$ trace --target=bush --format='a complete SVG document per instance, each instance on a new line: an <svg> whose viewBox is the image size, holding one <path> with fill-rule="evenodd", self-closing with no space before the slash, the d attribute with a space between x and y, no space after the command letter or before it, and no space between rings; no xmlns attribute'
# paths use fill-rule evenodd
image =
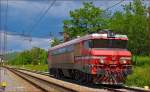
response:
<svg viewBox="0 0 150 92"><path fill-rule="evenodd" d="M44 64L39 65L35 65L29 64L27 65L15 65L16 68L23 68L31 70L41 71L48 72L48 65L46 64L42 65Z"/></svg>
<svg viewBox="0 0 150 92"><path fill-rule="evenodd" d="M150 85L150 74L147 72L150 71L150 69L148 65L146 65L142 67L136 66L138 67L134 67L134 71L132 75L129 75L127 79L126 84L132 86L130 85L134 86L143 87L147 85Z"/></svg>
<svg viewBox="0 0 150 92"><path fill-rule="evenodd" d="M148 65L150 66L150 57L146 56L133 56L133 65L137 66L141 66Z"/></svg>
<svg viewBox="0 0 150 92"><path fill-rule="evenodd" d="M126 81L126 85L132 86L130 85L135 86L143 87L149 85L150 85L150 73L149 75L150 67L150 57L146 56L134 56L133 59L133 67L134 65L133 70L133 74L129 75Z"/></svg>
<svg viewBox="0 0 150 92"><path fill-rule="evenodd" d="M48 65L44 64L46 65L25 65L24 67L31 70L42 71L46 71L47 73L48 69Z"/></svg>

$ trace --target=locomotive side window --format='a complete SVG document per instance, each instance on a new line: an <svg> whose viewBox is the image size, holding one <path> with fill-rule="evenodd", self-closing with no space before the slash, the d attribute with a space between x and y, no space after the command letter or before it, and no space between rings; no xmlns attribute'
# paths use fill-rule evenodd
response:
<svg viewBox="0 0 150 92"><path fill-rule="evenodd" d="M63 54L63 53L70 52L74 50L74 46L72 45L70 45L68 46L54 50L52 51L52 55Z"/></svg>
<svg viewBox="0 0 150 92"><path fill-rule="evenodd" d="M70 52L74 50L74 46L72 45L66 47L67 52Z"/></svg>
<svg viewBox="0 0 150 92"><path fill-rule="evenodd" d="M88 41L85 41L84 43L84 47L87 48L89 48L89 44Z"/></svg>
<svg viewBox="0 0 150 92"><path fill-rule="evenodd" d="M86 48L90 48L94 45L93 44L92 40L88 40L84 42L84 47Z"/></svg>

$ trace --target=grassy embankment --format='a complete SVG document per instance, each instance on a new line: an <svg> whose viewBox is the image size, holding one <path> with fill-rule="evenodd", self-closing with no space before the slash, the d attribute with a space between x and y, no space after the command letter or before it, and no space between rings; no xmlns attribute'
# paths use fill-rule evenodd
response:
<svg viewBox="0 0 150 92"><path fill-rule="evenodd" d="M44 65L15 65L15 67L20 68L24 68L32 70L41 71L48 72L48 65L46 64Z"/></svg>
<svg viewBox="0 0 150 92"><path fill-rule="evenodd" d="M134 56L133 63L134 67L133 68L133 74L129 75L127 81L126 80L126 85L133 86L143 87L146 86L150 86L150 57L146 56L145 57L141 56L137 56L135 61L135 57Z"/></svg>
<svg viewBox="0 0 150 92"><path fill-rule="evenodd" d="M133 74L129 75L127 80L125 84L130 86L134 86L143 87L148 85L149 87L150 85L150 58L147 56L143 57L145 56L138 56L137 55L136 60L133 61L134 66L133 69ZM19 67L33 70L42 71L48 71L48 65L20 65L16 66Z"/></svg>

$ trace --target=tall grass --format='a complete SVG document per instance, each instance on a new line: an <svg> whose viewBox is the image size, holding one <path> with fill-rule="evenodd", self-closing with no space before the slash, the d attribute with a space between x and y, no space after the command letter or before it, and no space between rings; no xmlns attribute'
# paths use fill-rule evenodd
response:
<svg viewBox="0 0 150 92"><path fill-rule="evenodd" d="M130 86L134 86L143 87L148 85L149 87L150 85L150 57L146 56L134 56L133 59L133 73L130 75L128 77L125 84ZM24 65L24 69L25 68L33 70L42 71L48 71L48 65ZM18 67L22 67L23 65L18 65Z"/></svg>
<svg viewBox="0 0 150 92"><path fill-rule="evenodd" d="M143 87L146 86L150 86L150 57L146 56L145 57L143 56L137 56L135 57L134 55L133 60L133 67L134 65L133 70L133 74L129 75L126 82L126 85Z"/></svg>
<svg viewBox="0 0 150 92"><path fill-rule="evenodd" d="M149 66L144 66L146 67L134 67L134 69L133 74L128 76L126 83L126 84L132 86L130 85L134 86L143 87L147 85L150 85L150 75L149 70L150 72Z"/></svg>
<svg viewBox="0 0 150 92"><path fill-rule="evenodd" d="M48 69L48 65L44 64L46 65L25 65L24 67L31 70L42 71L46 71L47 73Z"/></svg>
<svg viewBox="0 0 150 92"><path fill-rule="evenodd" d="M141 66L148 65L150 66L150 57L148 56L133 56L133 60L132 58L133 62L133 65L137 66Z"/></svg>
<svg viewBox="0 0 150 92"><path fill-rule="evenodd" d="M48 65L44 64L45 65L34 65L28 64L30 65L15 65L15 67L20 68L24 68L32 70L41 71L47 72L48 70Z"/></svg>

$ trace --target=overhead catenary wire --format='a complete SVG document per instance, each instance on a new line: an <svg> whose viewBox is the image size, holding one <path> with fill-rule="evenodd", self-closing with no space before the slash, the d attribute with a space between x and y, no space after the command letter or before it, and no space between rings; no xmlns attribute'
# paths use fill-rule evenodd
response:
<svg viewBox="0 0 150 92"><path fill-rule="evenodd" d="M47 13L49 10L54 4L56 0L53 1L52 2L52 3L49 4L48 8L45 8L47 9L43 8L44 9L46 10L43 12L43 13L35 23L33 26L32 24L30 30L29 28L29 33L25 35L25 30L23 28L22 33L23 38L24 37L28 37L23 40L28 40L29 42L29 47L32 47L31 44L32 46L31 41L32 43L32 38L31 34L33 30L37 27L40 22ZM40 15L42 12L41 10ZM50 2L51 2L51 1L50 1Z"/></svg>
<svg viewBox="0 0 150 92"><path fill-rule="evenodd" d="M126 0L122 0L113 5L105 9L104 12L118 5L124 1Z"/></svg>
<svg viewBox="0 0 150 92"><path fill-rule="evenodd" d="M55 0L53 1L51 1L53 2L49 4L48 8L46 8L42 15L41 15L34 25L32 25L29 32L26 36L27 38L28 36L28 39L24 39L24 40L28 40L29 42L30 47L32 47L31 44L32 46L31 41L32 43L32 38L31 34L38 25L40 22L45 16L55 3L57 1ZM23 36L25 36L24 34Z"/></svg>
<svg viewBox="0 0 150 92"><path fill-rule="evenodd" d="M42 11L48 8L47 7L46 4L38 14L38 15L34 17L36 18L37 20L39 16L42 16L40 15L44 12ZM22 28L22 34L21 32L22 36L23 36L25 37L30 35L26 34L25 33L25 29L27 27ZM31 27L35 24L31 24L29 23L28 27ZM50 3L52 1L47 2ZM32 3L31 2L31 4L32 4Z"/></svg>
<svg viewBox="0 0 150 92"><path fill-rule="evenodd" d="M42 15L41 17L40 15L40 17L36 23L34 23L36 24L32 26L30 31L29 34L30 36L31 34L36 27L37 27L40 22L45 16L48 12L53 6L55 4L56 0L54 0L48 7L44 12Z"/></svg>
<svg viewBox="0 0 150 92"><path fill-rule="evenodd" d="M109 7L108 7L104 10L102 11L105 12L110 9L123 2L125 0L122 0L113 5ZM64 32L60 33L62 32L59 33L62 34Z"/></svg>
<svg viewBox="0 0 150 92"><path fill-rule="evenodd" d="M31 34L30 33L32 33L36 27L37 27L40 22L44 17L52 6L55 4L56 0L54 0L44 12L39 18L37 22L32 26L31 25L31 29L29 33L30 35L29 36L30 38ZM125 0L122 0L117 3L105 9L104 11L106 11L110 9L123 2ZM24 31L25 31L25 30L24 29ZM27 34L27 36L28 36L28 35Z"/></svg>

